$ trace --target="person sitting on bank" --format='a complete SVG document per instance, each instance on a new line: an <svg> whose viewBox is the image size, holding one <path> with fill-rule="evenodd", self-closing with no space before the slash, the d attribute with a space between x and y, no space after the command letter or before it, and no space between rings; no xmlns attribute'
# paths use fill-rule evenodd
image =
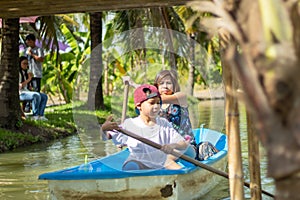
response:
<svg viewBox="0 0 300 200"><path fill-rule="evenodd" d="M35 120L49 120L44 116L44 112L47 103L48 97L46 94L32 91L30 91L30 83L33 75L31 71L28 68L28 61L26 57L22 55L19 59L19 93L20 101L31 101L32 103L32 112L33 116L32 119Z"/></svg>

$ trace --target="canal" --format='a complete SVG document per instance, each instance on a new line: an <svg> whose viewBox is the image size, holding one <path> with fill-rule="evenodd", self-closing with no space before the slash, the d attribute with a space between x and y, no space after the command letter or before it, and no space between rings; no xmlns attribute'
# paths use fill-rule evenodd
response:
<svg viewBox="0 0 300 200"><path fill-rule="evenodd" d="M113 153L117 149L110 142L94 141L101 150L97 151L97 156L90 154L88 149L94 148L95 144L89 143L82 143L78 134L67 138L51 142L51 143L35 145L17 150L17 151L0 154L0 200L49 200L49 195L47 181L38 180L38 176L43 173L69 167L83 163L86 155L88 155L88 161ZM205 124L205 127L220 131L224 130L224 100L215 100L213 101L201 101L196 109L196 112L190 114L197 120L193 120L193 124ZM244 107L242 105L240 109L242 150L243 164L245 181L249 182L247 143L246 123ZM229 187L228 180L224 178L217 187L201 199L215 200L218 199L229 199ZM266 159L264 150L261 147L261 165L262 185L263 189L271 193L275 193L272 179L266 177ZM250 196L249 189L245 189L245 198L249 200ZM264 195L262 199L271 199Z"/></svg>

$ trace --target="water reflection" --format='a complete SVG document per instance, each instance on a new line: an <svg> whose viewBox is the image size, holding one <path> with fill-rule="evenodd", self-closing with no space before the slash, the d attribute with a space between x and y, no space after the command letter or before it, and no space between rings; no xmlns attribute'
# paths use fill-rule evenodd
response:
<svg viewBox="0 0 300 200"><path fill-rule="evenodd" d="M222 132L223 132L224 126L225 126L224 109L224 101L222 100L217 100L213 101L203 101L198 104L200 116L199 117L199 127L201 124L205 124L205 127Z"/></svg>
<svg viewBox="0 0 300 200"><path fill-rule="evenodd" d="M43 181L37 179L40 174L65 168L84 163L85 155L88 155L88 159L92 160L115 152L117 150L111 142L103 142L99 140L95 140L88 143L82 143L77 135L46 144L42 144L20 149L17 151L0 154L0 199L5 200L45 200L49 199L47 181ZM206 127L220 131L224 130L224 101L220 100L218 101L203 101L199 103L194 116L200 116L192 121L197 126L204 123ZM212 191L201 199L228 199L229 195L228 180L224 178L220 183L217 188ZM250 181L247 172L247 150L246 127L243 108L241 111L241 123L243 160L245 180ZM274 194L272 180L265 177L266 163L263 149L261 155L262 182L263 188ZM249 198L249 190L246 190L246 197ZM262 199L269 199L265 197Z"/></svg>
<svg viewBox="0 0 300 200"><path fill-rule="evenodd" d="M45 144L32 146L32 147L20 149L17 151L8 153L4 153L0 155L0 196L1 199L22 199L26 200L35 199L48 199L48 190L46 181L37 181L38 174L66 167L81 163L86 151L80 144L80 142L77 136L72 136L63 140L54 142L45 147Z"/></svg>

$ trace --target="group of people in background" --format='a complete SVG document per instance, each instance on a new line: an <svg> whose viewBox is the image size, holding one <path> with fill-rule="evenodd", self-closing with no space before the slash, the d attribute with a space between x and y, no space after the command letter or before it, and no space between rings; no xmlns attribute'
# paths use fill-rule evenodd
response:
<svg viewBox="0 0 300 200"><path fill-rule="evenodd" d="M28 34L25 39L27 46L25 50L25 54L19 58L19 92L20 100L24 106L21 106L22 114L22 118L26 118L25 113L24 115L24 110L28 110L32 109L32 120L49 120L45 117L44 112L47 104L48 96L41 92L42 65L44 58L44 54L43 49L35 45L36 37L32 34Z"/></svg>

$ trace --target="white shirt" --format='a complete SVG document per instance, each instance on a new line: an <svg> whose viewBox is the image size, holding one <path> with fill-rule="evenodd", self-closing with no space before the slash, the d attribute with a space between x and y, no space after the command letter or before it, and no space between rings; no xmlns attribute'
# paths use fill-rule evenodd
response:
<svg viewBox="0 0 300 200"><path fill-rule="evenodd" d="M125 120L121 126L125 129L138 135L142 137L150 140L161 145L175 143L185 140L172 126L166 119L159 117L156 118L156 125L152 126L149 126L144 123L140 117L130 118ZM163 152L135 139L118 132L108 132L112 137L113 142L116 144L127 144L130 154L127 161L132 160L136 160L142 163L148 167L155 169L164 167L167 155Z"/></svg>
<svg viewBox="0 0 300 200"><path fill-rule="evenodd" d="M19 90L19 93L30 91L27 86L27 85L23 87ZM23 82L22 81L22 77L21 73L24 73L23 75L25 78L25 72L22 70L21 71L23 72L19 72L19 83ZM32 73L32 72L29 68L27 71L27 74Z"/></svg>
<svg viewBox="0 0 300 200"><path fill-rule="evenodd" d="M34 79L35 78L42 78L42 65L43 63L36 60L31 56L30 57L27 53L25 54L29 57L28 58L29 69L32 71ZM31 48L31 50L33 54L38 56L39 57L44 57L44 53L42 48L36 46L33 48ZM27 52L27 48L25 52Z"/></svg>

